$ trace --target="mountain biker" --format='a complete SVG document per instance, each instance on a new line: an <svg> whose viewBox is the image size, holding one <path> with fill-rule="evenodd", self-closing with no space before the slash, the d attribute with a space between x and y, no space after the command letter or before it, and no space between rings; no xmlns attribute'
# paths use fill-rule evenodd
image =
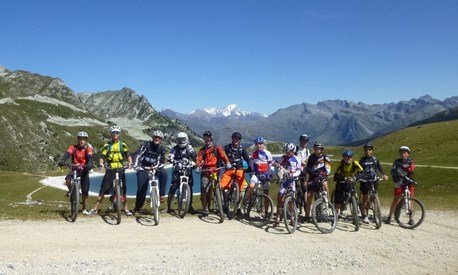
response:
<svg viewBox="0 0 458 275"><path fill-rule="evenodd" d="M391 205L389 214L385 221L386 224L390 224L393 213L403 194L405 185L409 185L403 177L406 177L412 179L414 173L415 167L414 160L410 157L411 151L409 147L405 146L401 146L399 149L400 158L396 159L393 164L391 169L391 173L394 183L395 181L394 189L394 193L393 200ZM410 184L409 189L412 198L414 195L414 186ZM409 220L409 224L411 224L413 220Z"/></svg>
<svg viewBox="0 0 458 275"><path fill-rule="evenodd" d="M296 147L296 156L298 156L299 157L301 161L301 165L302 169L301 174L299 177L299 182L303 196L303 201L306 202L307 180L308 173L307 175L306 169L307 161L310 155L310 151L307 147L307 144L309 140L309 138L307 134L302 134L299 138L299 146Z"/></svg>
<svg viewBox="0 0 458 275"><path fill-rule="evenodd" d="M271 172L271 164L274 162L271 152L266 149L264 144L265 140L263 137L259 136L254 139L256 150L252 153L253 171L252 175L250 179L250 183L246 191L244 203L245 207L248 203L251 195L254 189L256 184L260 182L263 184L263 190L264 194L269 195L270 181L272 177ZM266 209L268 205L268 199L266 199L265 203Z"/></svg>
<svg viewBox="0 0 458 275"><path fill-rule="evenodd" d="M377 174L382 175L382 180L387 180L388 176L385 174L383 169L379 161L373 154L373 145L370 143L366 143L363 148L364 148L364 156L360 159L359 163L363 169L363 173L362 174L365 181L361 181L360 187L361 197L361 212L364 223L369 223L369 220L367 216L367 203L369 188L373 182L375 191L378 189L378 185Z"/></svg>
<svg viewBox="0 0 458 275"><path fill-rule="evenodd" d="M209 207L211 195L210 184L210 178L213 173L217 171L218 167L224 165L228 168L232 167L229 160L221 146L213 144L213 134L209 131L205 131L203 135L204 142L204 146L200 148L197 158L197 170L206 170L201 174L201 198L204 215L208 215L209 211ZM202 180L203 178L207 178L209 180Z"/></svg>
<svg viewBox="0 0 458 275"><path fill-rule="evenodd" d="M170 205L176 191L180 185L180 177L181 175L178 169L178 165L182 165L184 163L188 163L190 167L188 169L188 176L189 174L188 183L191 191L189 213L194 214L194 210L192 206L193 198L193 181L192 172L197 156L197 154L194 149L189 143L189 139L187 134L183 132L177 133L177 141L175 146L171 150L169 155L168 160L173 166L172 179L171 184L168 195L167 206L167 211L170 212Z"/></svg>
<svg viewBox="0 0 458 275"><path fill-rule="evenodd" d="M72 156L72 170L77 169L77 174L81 179L82 205L82 213L88 216L89 212L86 208L88 196L88 192L90 184L89 173L93 166L93 149L92 145L87 142L88 136L86 132L82 131L77 134L77 145L70 145L66 152L64 154L59 162L59 166L66 166L66 161ZM71 189L71 182L73 171L71 171L65 178L66 185L69 191L67 194L68 197Z"/></svg>
<svg viewBox="0 0 458 275"><path fill-rule="evenodd" d="M334 196L334 202L337 216L341 215L341 206L344 202L345 198L345 193L349 188L348 184L355 184L357 174L363 171L363 169L357 161L353 159L354 154L353 151L347 149L342 152L342 159L334 175L334 181L336 181L336 184Z"/></svg>
<svg viewBox="0 0 458 275"><path fill-rule="evenodd" d="M248 167L250 172L253 166L252 161L249 156L248 152L241 146L241 142L242 136L240 132L234 132L231 136L232 141L224 147L224 151L230 162L230 168L225 171L222 176L220 181L220 185L222 190L229 189L234 176L239 186L239 190L242 191L244 186L245 178L244 161Z"/></svg>
<svg viewBox="0 0 458 275"><path fill-rule="evenodd" d="M103 146L101 153L101 157L99 160L99 169L102 170L105 164L105 174L103 178L98 197L95 206L88 212L91 214L97 213L101 202L103 201L105 194L109 193L113 186L113 182L116 176L116 169L125 168L123 161L127 160L128 167L132 167L132 161L127 144L120 139L121 132L121 128L115 125L110 127L109 129L111 136L111 140ZM119 170L119 177L122 182L122 199L125 208L124 211L127 216L131 216L132 214L128 208L128 203L126 197L126 178L124 170Z"/></svg>
<svg viewBox="0 0 458 275"><path fill-rule="evenodd" d="M154 130L151 136L152 140L144 142L136 151L133 156L135 167L156 167L156 175L159 181L159 189L160 201L164 202L165 188L167 177L167 173L164 168L166 151L164 146L161 144L164 137L164 134L159 130ZM133 212L137 214L144 205L149 184L149 170L143 169L139 169L137 172L137 189L135 207Z"/></svg>
<svg viewBox="0 0 458 275"><path fill-rule="evenodd" d="M295 190L295 181L301 173L301 160L295 155L296 147L293 143L286 143L283 149L285 153L282 157L279 163L277 162L273 164L278 168L282 167L284 169L284 173L282 178L287 180L282 181L282 179L279 180L282 184L279 189L277 199L277 213L275 222L274 226L279 224L280 220L280 209L284 202L285 194L288 188L292 187L293 190ZM291 223L295 222L294 221L294 217L291 217ZM285 219L288 217L284 217Z"/></svg>
<svg viewBox="0 0 458 275"><path fill-rule="evenodd" d="M310 221L311 207L314 193L319 191L318 182L315 180L323 179L323 185L324 189L328 192L328 186L326 178L330 174L331 170L331 162L329 157L323 153L324 149L324 145L320 141L316 141L313 146L313 153L309 157L307 163L306 170L309 176L308 179L307 188L306 212L305 217L306 221Z"/></svg>

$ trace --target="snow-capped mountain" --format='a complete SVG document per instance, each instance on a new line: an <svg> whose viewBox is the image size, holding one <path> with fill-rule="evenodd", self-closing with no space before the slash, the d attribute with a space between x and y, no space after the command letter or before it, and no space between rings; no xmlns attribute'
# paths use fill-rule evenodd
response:
<svg viewBox="0 0 458 275"><path fill-rule="evenodd" d="M267 115L256 112L253 112L240 110L236 104L230 104L223 108L211 107L202 109L198 109L191 112L188 116L203 119L210 119L220 117L229 117L233 118L240 117L267 117Z"/></svg>

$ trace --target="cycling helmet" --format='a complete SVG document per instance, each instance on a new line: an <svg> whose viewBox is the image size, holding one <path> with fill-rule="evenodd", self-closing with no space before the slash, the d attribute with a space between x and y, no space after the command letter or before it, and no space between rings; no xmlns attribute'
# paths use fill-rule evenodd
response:
<svg viewBox="0 0 458 275"><path fill-rule="evenodd" d="M353 157L353 151L346 149L342 152L342 157Z"/></svg>
<svg viewBox="0 0 458 275"><path fill-rule="evenodd" d="M111 133L116 132L120 133L121 131L121 127L120 127L116 125L112 126L109 128L109 130Z"/></svg>
<svg viewBox="0 0 458 275"><path fill-rule="evenodd" d="M188 144L188 135L186 133L182 132L181 132L177 134L177 144L178 144L180 148L185 148Z"/></svg>
<svg viewBox="0 0 458 275"><path fill-rule="evenodd" d="M88 138L88 134L86 132L82 131L77 134L77 138L83 137Z"/></svg>
<svg viewBox="0 0 458 275"><path fill-rule="evenodd" d="M364 149L368 148L373 149L373 145L369 142L364 145Z"/></svg>
<svg viewBox="0 0 458 275"><path fill-rule="evenodd" d="M406 146L402 146L399 148L399 152L405 152L403 151L410 153L410 148Z"/></svg>
<svg viewBox="0 0 458 275"><path fill-rule="evenodd" d="M204 139L206 137L207 137L211 139L213 139L213 135L212 132L208 131L205 131L203 134Z"/></svg>
<svg viewBox="0 0 458 275"><path fill-rule="evenodd" d="M323 150L324 150L324 146L323 146L322 142L318 141L314 143L313 147L315 148L319 148Z"/></svg>
<svg viewBox="0 0 458 275"><path fill-rule="evenodd" d="M231 139L237 139L241 140L242 138L242 137L241 133L237 132L234 132L231 137L233 138Z"/></svg>
<svg viewBox="0 0 458 275"><path fill-rule="evenodd" d="M159 130L155 130L152 134L152 137L160 137L162 139L164 138L164 134Z"/></svg>
<svg viewBox="0 0 458 275"><path fill-rule="evenodd" d="M309 138L307 134L302 134L299 139L300 141L304 141L308 142L309 140Z"/></svg>
<svg viewBox="0 0 458 275"><path fill-rule="evenodd" d="M285 143L284 148L283 148L286 153L295 151L296 150L296 146L292 143Z"/></svg>
<svg viewBox="0 0 458 275"><path fill-rule="evenodd" d="M260 144L258 143L262 144L266 141L265 140L263 137L259 136L255 138L254 141L255 144Z"/></svg>

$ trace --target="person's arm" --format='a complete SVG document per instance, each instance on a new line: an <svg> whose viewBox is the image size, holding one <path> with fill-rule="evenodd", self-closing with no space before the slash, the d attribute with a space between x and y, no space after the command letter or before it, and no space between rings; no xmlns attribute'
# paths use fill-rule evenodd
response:
<svg viewBox="0 0 458 275"><path fill-rule="evenodd" d="M253 163L253 162L248 153L244 148L242 151L242 158L248 163L248 167L249 167L247 171L248 172L250 172L254 170Z"/></svg>

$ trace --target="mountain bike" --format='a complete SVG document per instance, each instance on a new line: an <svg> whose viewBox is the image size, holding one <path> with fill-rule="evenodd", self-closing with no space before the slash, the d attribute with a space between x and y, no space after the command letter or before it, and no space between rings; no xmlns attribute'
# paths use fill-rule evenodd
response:
<svg viewBox="0 0 458 275"><path fill-rule="evenodd" d="M355 179L352 177L344 181L346 185L344 196L344 201L341 207L341 211L342 211L348 208L350 209L351 216L350 220L351 219L355 227L355 231L358 231L360 227L360 223L358 214L359 212L359 202L355 188ZM348 220L348 215L346 219Z"/></svg>
<svg viewBox="0 0 458 275"><path fill-rule="evenodd" d="M230 220L234 218L236 214L240 200L240 188L237 181L237 176L235 172L232 176L232 177L230 185L228 189L224 189L223 198L223 209L226 210L227 214L227 218ZM236 170L236 167L231 169ZM235 164L232 166L235 167Z"/></svg>
<svg viewBox="0 0 458 275"><path fill-rule="evenodd" d="M70 217L72 222L75 222L77 218L78 214L80 199L81 178L78 174L78 169L82 169L83 168L80 164L76 165L74 164L70 164L69 167L72 171L71 185L71 189L69 193L69 196L71 208Z"/></svg>
<svg viewBox="0 0 458 275"><path fill-rule="evenodd" d="M213 196L208 203L210 209L213 200L214 207L219 217L219 222L223 224L225 217L223 209L222 193L218 178L218 172L222 167L214 169L205 169L199 172L208 174L202 178L202 185L207 186L207 190L201 190L201 192L207 192L214 195Z"/></svg>
<svg viewBox="0 0 458 275"><path fill-rule="evenodd" d="M262 227L268 224L268 222L272 219L274 206L273 201L268 195L264 193L263 186L268 180L265 176L263 179L259 178L259 182L255 186L254 192L251 194L247 205L243 208L248 221L253 225L257 227Z"/></svg>
<svg viewBox="0 0 458 275"><path fill-rule="evenodd" d="M117 221L116 225L121 223L122 202L122 187L123 183L119 176L120 172L124 172L125 168L120 168L118 169L112 169L115 173L115 179L113 180L113 184L112 193L110 197L110 198L112 202L112 208L116 211L117 217Z"/></svg>
<svg viewBox="0 0 458 275"><path fill-rule="evenodd" d="M190 205L192 193L191 195L191 189L189 185L189 177L192 177L192 172L191 168L195 165L187 160L181 160L183 161L178 161L174 164L174 168L179 174L179 187L176 191L177 195L178 215L182 218L184 218L188 212ZM168 194L172 196L175 194ZM171 200L170 204L171 206L172 202Z"/></svg>
<svg viewBox="0 0 458 275"><path fill-rule="evenodd" d="M296 188L295 199L298 210L300 216L302 213L303 208L305 212L305 209L306 203L303 190L302 188L301 179L304 179L302 178L300 176L296 182Z"/></svg>
<svg viewBox="0 0 458 275"><path fill-rule="evenodd" d="M289 184L285 192L282 197L283 204L279 205L280 215L282 215L283 220L286 228L289 233L294 233L297 228L298 222L298 211L296 203L296 199L295 182L291 182L293 183ZM295 181L295 179L282 179L279 183L280 186L284 184L287 181Z"/></svg>
<svg viewBox="0 0 458 275"><path fill-rule="evenodd" d="M362 183L368 183L370 184L367 202L366 205L366 209L367 213L366 213L369 217L369 211L373 212L372 213L373 219L375 226L376 229L379 229L382 225L382 217L380 201L378 196L378 192L375 190L375 186L376 182L384 180L382 178L376 177L373 179L368 180L364 179L360 180Z"/></svg>
<svg viewBox="0 0 458 275"><path fill-rule="evenodd" d="M396 221L401 227L409 229L413 229L419 226L423 221L425 217L425 211L423 203L419 200L415 198L411 197L411 194L409 188L411 185L415 185L418 183L413 180L405 176L402 177L402 178L406 184L404 184L404 191L401 199L397 205L395 209L394 216Z"/></svg>
<svg viewBox="0 0 458 275"><path fill-rule="evenodd" d="M150 200L151 214L152 214L155 225L159 225L159 210L160 202L159 189L158 184L159 186L159 181L156 175L158 164L152 167L145 166L141 168L149 171L148 176L149 178L148 182L149 188Z"/></svg>
<svg viewBox="0 0 458 275"><path fill-rule="evenodd" d="M323 184L326 179L327 178L319 175L315 177L314 182L317 184L319 191L315 193L315 200L313 204L311 210L312 220L316 227L319 231L325 234L332 233L335 229L337 225L337 214L334 205L328 200L326 191Z"/></svg>

